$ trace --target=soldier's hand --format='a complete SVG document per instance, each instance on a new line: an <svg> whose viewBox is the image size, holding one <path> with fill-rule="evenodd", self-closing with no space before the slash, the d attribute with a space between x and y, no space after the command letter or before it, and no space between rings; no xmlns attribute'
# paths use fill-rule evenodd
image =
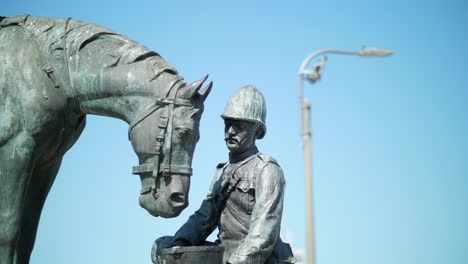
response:
<svg viewBox="0 0 468 264"><path fill-rule="evenodd" d="M178 246L180 247L191 246L190 242L184 239L176 239L175 240L173 236L165 236L158 238L153 244L152 250L151 252L151 256L153 263L158 264L163 264L162 255L161 256L162 250L162 249L174 247Z"/></svg>
<svg viewBox="0 0 468 264"><path fill-rule="evenodd" d="M175 246L174 244L173 246L173 236L164 236L155 240L152 247L151 254L152 262L156 264L162 264L161 250L165 248L169 248Z"/></svg>

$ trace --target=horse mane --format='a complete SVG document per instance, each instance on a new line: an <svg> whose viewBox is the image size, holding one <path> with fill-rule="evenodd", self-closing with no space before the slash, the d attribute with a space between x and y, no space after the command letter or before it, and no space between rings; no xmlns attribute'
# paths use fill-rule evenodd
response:
<svg viewBox="0 0 468 264"><path fill-rule="evenodd" d="M57 70L58 76L67 76L66 68L59 64L65 60L69 72L78 72L80 65L80 53L83 53L89 45L96 45L100 51L96 56L95 60L101 62L102 67L109 69L120 66L142 62L149 64L151 71L147 77L149 82L162 78L169 82L168 85L162 87L161 94L164 94L173 87L182 89L186 84L180 76L175 68L162 58L160 54L130 39L126 36L115 32L109 29L90 23L72 19L37 17L27 15L24 17L16 17L21 20L24 28L33 35L44 54L48 57L62 57L64 60L49 60L52 65ZM195 105L199 106L204 104L202 99L192 98ZM185 94L181 92L180 96L183 97ZM162 77L163 73L169 74ZM63 79L61 83L67 83ZM0 21L4 18L0 16Z"/></svg>
<svg viewBox="0 0 468 264"><path fill-rule="evenodd" d="M96 41L107 39L120 43L119 48L110 50L108 52L107 57L110 58L104 67L109 68L116 67L123 64L131 64L147 60L150 63L153 70L153 74L149 81L155 80L164 72L178 76L178 71L166 61L162 57L159 53L153 51L121 34L112 31L108 29L94 24L71 19L68 22L68 28L66 33L67 47L69 55L72 56L79 54L85 47Z"/></svg>

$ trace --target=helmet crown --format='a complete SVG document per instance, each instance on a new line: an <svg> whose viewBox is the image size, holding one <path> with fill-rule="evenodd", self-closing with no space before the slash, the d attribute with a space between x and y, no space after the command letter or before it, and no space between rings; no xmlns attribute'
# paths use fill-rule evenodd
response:
<svg viewBox="0 0 468 264"><path fill-rule="evenodd" d="M261 132L258 138L259 139L263 138L266 133L266 126L265 122L266 116L266 103L263 95L256 87L251 85L247 85L237 90L229 99L221 116L224 119L230 119L243 121L252 122L256 123L260 125Z"/></svg>

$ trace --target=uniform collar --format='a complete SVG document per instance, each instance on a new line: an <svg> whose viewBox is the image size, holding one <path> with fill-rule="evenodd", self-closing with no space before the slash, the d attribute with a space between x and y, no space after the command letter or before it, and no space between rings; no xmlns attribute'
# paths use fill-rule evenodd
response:
<svg viewBox="0 0 468 264"><path fill-rule="evenodd" d="M241 153L235 154L229 153L229 161L231 164L239 162L245 159L246 158L251 156L259 152L257 147L255 146L253 146L253 147Z"/></svg>

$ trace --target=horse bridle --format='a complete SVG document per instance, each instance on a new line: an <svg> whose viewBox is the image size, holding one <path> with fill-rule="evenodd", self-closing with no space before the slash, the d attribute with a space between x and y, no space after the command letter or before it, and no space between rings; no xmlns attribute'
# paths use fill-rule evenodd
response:
<svg viewBox="0 0 468 264"><path fill-rule="evenodd" d="M156 136L156 144L153 155L150 161L151 162L132 167L132 174L136 174L139 175L145 173L152 172L151 176L154 178L153 185L143 188L140 194L145 194L153 191L153 195L158 198L156 191L156 183L159 176L170 177L171 173L175 173L179 175L188 177L192 175L192 167L177 165L173 165L171 161L172 151L172 134L173 130L174 108L177 106L186 106L193 107L193 104L188 100L176 98L177 90L181 88L180 87L174 91L174 97L158 98L155 103L149 106L130 124L128 134L129 140L131 140L131 133L134 127L160 109L164 111L160 116L157 125L159 132ZM165 159L161 163L161 151L162 147L166 152ZM167 133L169 134L166 139L165 137Z"/></svg>

